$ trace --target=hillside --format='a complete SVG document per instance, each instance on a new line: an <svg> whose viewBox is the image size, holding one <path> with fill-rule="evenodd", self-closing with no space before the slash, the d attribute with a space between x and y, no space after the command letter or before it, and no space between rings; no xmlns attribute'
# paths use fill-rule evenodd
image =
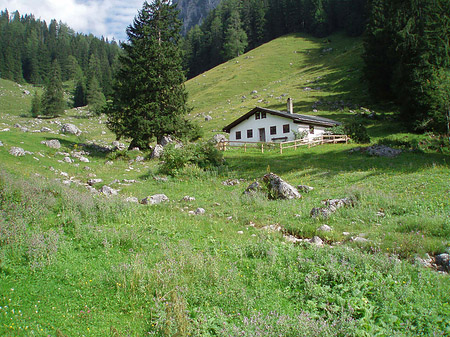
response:
<svg viewBox="0 0 450 337"><path fill-rule="evenodd" d="M188 81L186 87L189 93L190 103L193 108L192 117L201 123L207 134L218 132L227 124L257 106L281 110L285 110L288 96L294 99L294 112L305 114L312 114L337 120L343 122L352 116L349 110L360 111L360 107L371 108L365 84L361 81L363 63L361 58L362 44L360 39L346 37L342 34L335 34L326 39L317 39L304 34L293 34L276 39ZM376 136L376 124L368 126ZM211 116L212 120L205 123L205 116Z"/></svg>
<svg viewBox="0 0 450 337"><path fill-rule="evenodd" d="M206 171L189 164L170 177L160 173L160 161L141 151L117 150L112 145L115 136L106 128L106 116L90 114L88 107L67 110L65 115L54 119L33 119L28 115L33 89L0 78L0 336L295 336L448 335L450 315L449 266L442 261L450 250L450 157L418 145L433 138L403 133L401 126L386 117L365 121L373 140L389 141L403 150L396 158L376 157L354 150L358 144L334 144L286 151L247 149L231 149L224 153L224 165ZM208 138L238 116L257 105L284 110L286 97L294 97L296 111L346 121L360 106L392 115L368 104L364 84L360 80L360 41L334 35L327 41L292 34L276 40L187 82L193 109L191 117L201 123ZM244 195L245 188L271 170L291 185L308 185L315 189L294 200L270 200L266 194ZM311 209L324 206L324 200L346 198L353 201L329 216L312 218ZM163 192L170 201L146 206L137 202ZM83 132L79 136L61 133L62 124L73 123ZM57 139L62 147L55 149L41 142ZM28 153L16 157L9 152L19 146ZM107 196L103 192L111 188L118 194ZM214 118L207 123L205 114Z"/></svg>

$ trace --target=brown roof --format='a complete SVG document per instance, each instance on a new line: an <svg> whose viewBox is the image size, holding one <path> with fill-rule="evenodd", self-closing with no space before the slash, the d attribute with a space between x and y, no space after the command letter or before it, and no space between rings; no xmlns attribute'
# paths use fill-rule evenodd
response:
<svg viewBox="0 0 450 337"><path fill-rule="evenodd" d="M338 122L330 119L321 117L296 114L295 113L291 114L287 112L275 110L268 109L259 107L256 107L250 111L223 128L223 131L229 133L232 128L253 115L258 112L263 112L291 119L296 123L302 123L321 126L331 127L342 124Z"/></svg>

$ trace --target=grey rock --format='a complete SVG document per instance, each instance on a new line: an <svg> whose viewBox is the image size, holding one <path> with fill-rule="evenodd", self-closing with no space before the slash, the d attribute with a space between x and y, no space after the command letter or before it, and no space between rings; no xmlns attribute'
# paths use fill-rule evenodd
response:
<svg viewBox="0 0 450 337"><path fill-rule="evenodd" d="M329 199L322 201L323 204L328 207L332 209L334 208L334 211L342 207L347 207L351 206L352 207L354 206L354 202L352 198L346 197L347 198L337 199Z"/></svg>
<svg viewBox="0 0 450 337"><path fill-rule="evenodd" d="M297 187L298 191L305 193L308 193L314 190L314 188L306 185L298 185Z"/></svg>
<svg viewBox="0 0 450 337"><path fill-rule="evenodd" d="M323 245L323 241L320 237L316 236L314 236L309 242L312 244L319 246Z"/></svg>
<svg viewBox="0 0 450 337"><path fill-rule="evenodd" d="M431 257L427 254L426 254L425 258L416 257L415 260L416 263L422 266L430 268L432 267L432 263L433 261Z"/></svg>
<svg viewBox="0 0 450 337"><path fill-rule="evenodd" d="M133 183L137 183L138 181L133 179L129 180L130 179L123 179L122 181L125 183L129 184Z"/></svg>
<svg viewBox="0 0 450 337"><path fill-rule="evenodd" d="M197 208L197 210L195 212L196 215L201 215L205 214L205 209L201 208Z"/></svg>
<svg viewBox="0 0 450 337"><path fill-rule="evenodd" d="M310 212L310 216L313 218L319 218L317 217L327 218L335 211L331 209L326 207L314 207Z"/></svg>
<svg viewBox="0 0 450 337"><path fill-rule="evenodd" d="M222 134L217 134L213 136L210 141L215 144L217 144L221 142L226 142L228 140L226 136Z"/></svg>
<svg viewBox="0 0 450 337"><path fill-rule="evenodd" d="M119 150L121 151L126 149L126 145L122 143L121 143L118 141L113 141L111 145L113 146L113 150Z"/></svg>
<svg viewBox="0 0 450 337"><path fill-rule="evenodd" d="M42 127L40 130L41 133L46 132L51 132L52 130L50 128L46 127Z"/></svg>
<svg viewBox="0 0 450 337"><path fill-rule="evenodd" d="M119 194L118 193L118 191L106 185L103 185L99 190L99 192L107 196L111 196Z"/></svg>
<svg viewBox="0 0 450 337"><path fill-rule="evenodd" d="M66 134L72 134L78 136L82 133L80 129L73 124L67 123L65 124L63 124L61 128L61 133Z"/></svg>
<svg viewBox="0 0 450 337"><path fill-rule="evenodd" d="M29 132L29 129L26 127L22 127L20 128L21 132Z"/></svg>
<svg viewBox="0 0 450 337"><path fill-rule="evenodd" d="M291 185L287 183L275 174L271 173L264 175L263 180L267 187L268 191L269 198L274 199L299 199L302 197L298 191Z"/></svg>
<svg viewBox="0 0 450 337"><path fill-rule="evenodd" d="M259 92L256 90L254 90L250 93L252 94L256 94Z"/></svg>
<svg viewBox="0 0 450 337"><path fill-rule="evenodd" d="M360 243L364 243L369 242L369 240L365 238L358 236L359 237L352 238L352 242Z"/></svg>
<svg viewBox="0 0 450 337"><path fill-rule="evenodd" d="M22 127L21 124L17 123L15 125L14 123L14 128L21 128Z"/></svg>
<svg viewBox="0 0 450 337"><path fill-rule="evenodd" d="M55 149L60 149L61 147L61 145L59 141L60 140L54 139L51 140L41 141L41 144L43 144L47 146L48 147Z"/></svg>
<svg viewBox="0 0 450 337"><path fill-rule="evenodd" d="M147 205L149 204L151 205L156 204L160 204L160 203L169 201L169 198L164 194L154 194L156 195L149 196L141 200L141 204Z"/></svg>
<svg viewBox="0 0 450 337"><path fill-rule="evenodd" d="M87 181L88 185L93 186L95 184L103 182L103 180L99 178L95 178L97 179L90 179Z"/></svg>
<svg viewBox="0 0 450 337"><path fill-rule="evenodd" d="M135 203L139 203L139 201L137 197L128 197L124 200L127 202Z"/></svg>
<svg viewBox="0 0 450 337"><path fill-rule="evenodd" d="M17 157L20 156L25 156L26 153L24 149L19 147L11 147L11 149L9 151L10 154Z"/></svg>
<svg viewBox="0 0 450 337"><path fill-rule="evenodd" d="M4 146L5 145L1 142L3 141L0 141L0 147Z"/></svg>
<svg viewBox="0 0 450 337"><path fill-rule="evenodd" d="M137 156L135 160L137 162L142 162L146 159L142 156Z"/></svg>
<svg viewBox="0 0 450 337"><path fill-rule="evenodd" d="M256 193L262 190L262 188L261 184L257 181L254 182L248 186L244 192L244 194L248 194L247 195Z"/></svg>
<svg viewBox="0 0 450 337"><path fill-rule="evenodd" d="M181 201L188 202L194 201L196 200L195 197L188 196L184 196Z"/></svg>
<svg viewBox="0 0 450 337"><path fill-rule="evenodd" d="M159 158L161 157L164 150L163 146L159 144L157 144L154 148L151 154L151 158L153 159L155 158Z"/></svg>
<svg viewBox="0 0 450 337"><path fill-rule="evenodd" d="M69 163L73 163L75 161L69 157L64 157L63 160L63 162Z"/></svg>
<svg viewBox="0 0 450 337"><path fill-rule="evenodd" d="M171 136L163 136L160 142L158 143L163 147L164 147L173 142L173 140Z"/></svg>
<svg viewBox="0 0 450 337"><path fill-rule="evenodd" d="M153 179L156 181L167 182L168 180L168 178L167 177L163 177L155 176Z"/></svg>
<svg viewBox="0 0 450 337"><path fill-rule="evenodd" d="M210 115L206 115L205 117L205 121L211 121L213 119Z"/></svg>
<svg viewBox="0 0 450 337"><path fill-rule="evenodd" d="M403 151L399 149L394 149L384 145L374 145L364 149L366 153L367 153L372 156L387 157L391 158L397 156Z"/></svg>
<svg viewBox="0 0 450 337"><path fill-rule="evenodd" d="M80 161L85 163L89 163L91 161L89 159L83 156L80 156L79 159Z"/></svg>
<svg viewBox="0 0 450 337"><path fill-rule="evenodd" d="M227 179L227 180L222 182L222 185L227 186L232 186L240 184L240 181L237 179Z"/></svg>
<svg viewBox="0 0 450 337"><path fill-rule="evenodd" d="M332 231L332 228L329 226L325 224L325 225L320 226L317 230L317 231L328 232Z"/></svg>

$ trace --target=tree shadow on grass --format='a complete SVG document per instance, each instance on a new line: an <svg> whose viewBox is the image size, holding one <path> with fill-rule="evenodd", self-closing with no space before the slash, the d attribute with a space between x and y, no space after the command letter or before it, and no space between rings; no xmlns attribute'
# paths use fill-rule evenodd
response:
<svg viewBox="0 0 450 337"><path fill-rule="evenodd" d="M323 145L314 148L288 149L281 155L278 148L261 153L255 149L245 153L241 150L233 149L227 152L225 156L229 171L236 177L244 177L252 179L258 178L270 171L281 175L298 172L305 171L308 176L321 175L326 175L330 178L338 174L356 172L369 172L361 180L371 176L383 174L413 173L435 165L450 166L450 159L445 155L430 153L420 153L404 152L394 158L374 157L358 152L350 153L349 149L353 146L347 145Z"/></svg>
<svg viewBox="0 0 450 337"><path fill-rule="evenodd" d="M71 150L75 150L79 151L83 150L89 152L89 156L101 159L106 159L107 155L113 151L109 146L104 146L96 144L88 144L84 142L80 141L74 141L58 137L45 137L45 140L50 140L57 139L61 144L61 146Z"/></svg>

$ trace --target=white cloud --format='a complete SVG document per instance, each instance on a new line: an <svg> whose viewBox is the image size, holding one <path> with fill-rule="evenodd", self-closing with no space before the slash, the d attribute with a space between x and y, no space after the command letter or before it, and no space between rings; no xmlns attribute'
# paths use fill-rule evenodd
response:
<svg viewBox="0 0 450 337"><path fill-rule="evenodd" d="M143 0L42 0L0 0L0 10L8 9L10 13L18 10L21 15L32 14L37 18L44 20L48 23L53 19L64 22L77 32L88 34L91 33L98 37L102 36L122 41L126 39L126 27L132 23L134 18L142 7Z"/></svg>

